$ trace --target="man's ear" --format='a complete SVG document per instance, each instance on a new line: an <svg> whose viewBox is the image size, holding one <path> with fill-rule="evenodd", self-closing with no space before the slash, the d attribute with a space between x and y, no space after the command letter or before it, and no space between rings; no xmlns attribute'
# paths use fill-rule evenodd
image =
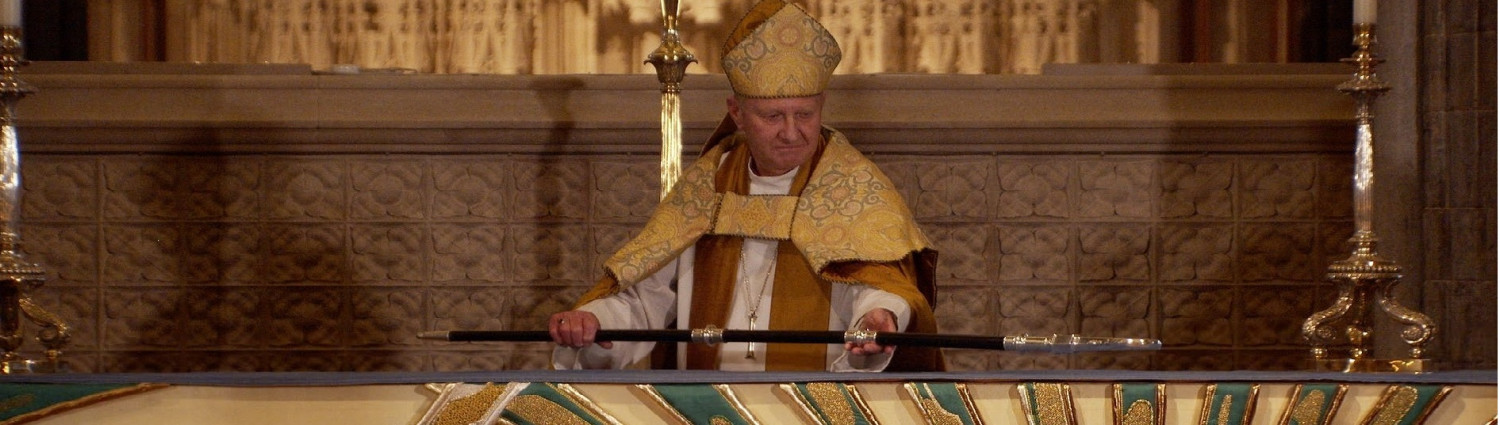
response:
<svg viewBox="0 0 1500 425"><path fill-rule="evenodd" d="M731 95L726 98L726 105L728 114L737 127L743 128L741 121L741 114L742 112L738 103L738 99L733 95Z"/></svg>

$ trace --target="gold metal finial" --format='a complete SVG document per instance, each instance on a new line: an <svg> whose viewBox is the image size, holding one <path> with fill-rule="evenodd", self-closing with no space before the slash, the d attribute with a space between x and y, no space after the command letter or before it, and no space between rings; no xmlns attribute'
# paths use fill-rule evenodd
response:
<svg viewBox="0 0 1500 425"><path fill-rule="evenodd" d="M663 0L662 6L663 20L662 40L658 48L649 54L645 62L651 64L656 68L659 82L663 85L663 92L676 93L680 91L680 84L684 78L687 65L698 61L690 51L682 44L678 29L679 13L677 0Z"/></svg>
<svg viewBox="0 0 1500 425"><path fill-rule="evenodd" d="M684 78L687 66L697 60L682 43L678 32L679 4L678 0L662 0L663 26L661 36L661 43L657 49L649 54L645 62L653 65L657 72L658 79L662 86L662 150L660 162L661 176L661 197L665 198L680 176L682 144L681 137L680 104L680 85Z"/></svg>
<svg viewBox="0 0 1500 425"><path fill-rule="evenodd" d="M1354 43L1357 49L1353 56L1342 60L1357 67L1352 79L1339 85L1338 89L1356 99L1356 138L1353 185L1355 232L1350 240L1354 250L1348 258L1331 263L1325 277L1337 285L1338 296L1333 306L1311 315L1302 325L1301 334L1311 345L1314 364L1316 369L1350 372L1426 372L1434 370L1423 349L1436 330L1435 324L1425 315L1400 305L1392 296L1393 289L1403 276L1399 264L1379 256L1376 247L1378 242L1372 224L1374 205L1372 194L1374 185L1373 159L1372 104L1376 98L1391 88L1377 77L1374 67L1384 61L1372 54L1375 41L1374 23L1355 24ZM1404 326L1399 337L1410 346L1406 358L1373 359L1372 332L1368 319L1372 303Z"/></svg>

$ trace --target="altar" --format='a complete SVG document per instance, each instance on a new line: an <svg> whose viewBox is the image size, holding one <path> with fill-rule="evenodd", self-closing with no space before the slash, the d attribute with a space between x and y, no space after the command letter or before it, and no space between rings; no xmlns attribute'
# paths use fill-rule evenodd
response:
<svg viewBox="0 0 1500 425"><path fill-rule="evenodd" d="M644 424L669 423L956 424L1486 424L1497 418L1495 371L1455 371L1420 374L1358 374L1287 372L1169 372L1068 370L858 374L619 371L526 371L406 373L233 373L16 375L0 378L3 424L194 424L340 423L420 425L484 423L599 423ZM93 389L66 400L55 396L71 389Z"/></svg>

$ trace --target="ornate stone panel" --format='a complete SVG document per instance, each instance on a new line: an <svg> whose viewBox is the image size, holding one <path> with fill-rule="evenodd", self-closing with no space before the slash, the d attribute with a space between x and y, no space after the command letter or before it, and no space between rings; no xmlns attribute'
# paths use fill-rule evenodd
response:
<svg viewBox="0 0 1500 425"><path fill-rule="evenodd" d="M348 184L348 166L345 161L334 159L278 159L267 162L264 198L267 219L300 221L309 220L327 221L344 219L349 213L346 191Z"/></svg>
<svg viewBox="0 0 1500 425"><path fill-rule="evenodd" d="M226 161L214 158L171 157L157 156L133 158L129 160L103 162L104 193L103 191L104 217L122 219L186 219L247 218L257 215L260 167L257 162Z"/></svg>
<svg viewBox="0 0 1500 425"><path fill-rule="evenodd" d="M113 285L158 285L180 283L182 276L181 259L177 254L181 248L181 228L171 224L123 224L119 225L104 225L103 230L103 281Z"/></svg>
<svg viewBox="0 0 1500 425"><path fill-rule="evenodd" d="M97 319L100 302L98 288L86 287L62 287L35 294L30 297L34 302L70 325L71 336L69 346L65 348L70 358L75 351L85 351L98 350L100 346L100 332ZM24 329L28 338L36 336L35 329ZM28 342L24 347L40 350L33 342ZM40 357L27 357L35 360Z"/></svg>
<svg viewBox="0 0 1500 425"><path fill-rule="evenodd" d="M373 285L397 283L410 284L428 280L427 242L431 240L425 226L406 224L351 224L350 276L354 282L364 285Z"/></svg>
<svg viewBox="0 0 1500 425"><path fill-rule="evenodd" d="M1321 157L1318 163L1318 215L1323 218L1330 219L1352 219L1353 215L1352 183L1353 169L1353 164L1348 158L1336 157Z"/></svg>
<svg viewBox="0 0 1500 425"><path fill-rule="evenodd" d="M1216 371L1233 370L1237 368L1235 355L1232 351L1218 350L1174 350L1158 353L1152 369L1169 371L1188 370L1203 370Z"/></svg>
<svg viewBox="0 0 1500 425"><path fill-rule="evenodd" d="M424 287L407 287L383 288L358 288L352 294L351 311L352 315L350 345L391 348L403 348L423 345L417 338L417 333L426 330L430 320L422 314L427 306Z"/></svg>
<svg viewBox="0 0 1500 425"><path fill-rule="evenodd" d="M1241 209L1240 217L1250 219L1301 219L1314 217L1316 211L1314 178L1315 174L1315 161L1308 159L1266 159L1241 161L1239 173L1239 204Z"/></svg>
<svg viewBox="0 0 1500 425"><path fill-rule="evenodd" d="M1161 240L1158 247L1160 260L1159 272L1161 283L1228 283L1234 281L1234 228L1228 224L1174 224L1161 225Z"/></svg>
<svg viewBox="0 0 1500 425"><path fill-rule="evenodd" d="M592 217L597 220L643 221L648 216L660 198L660 167L656 158L640 158L631 160L618 160L598 161L592 162ZM685 158L684 167L688 167L688 162Z"/></svg>
<svg viewBox="0 0 1500 425"><path fill-rule="evenodd" d="M431 370L432 366L429 357L420 352L410 351L347 351L339 354L346 370L361 372L409 372Z"/></svg>
<svg viewBox="0 0 1500 425"><path fill-rule="evenodd" d="M230 222L226 223L191 223L183 225L183 249L180 255L185 266L182 274L184 282L198 284L263 284L266 276L264 267L262 226L253 223Z"/></svg>
<svg viewBox="0 0 1500 425"><path fill-rule="evenodd" d="M1152 194L1153 176L1156 166L1152 161L1122 159L1120 160L1087 160L1078 162L1079 187L1075 217L1138 219L1152 216L1156 201Z"/></svg>
<svg viewBox="0 0 1500 425"><path fill-rule="evenodd" d="M916 164L917 177L916 186L918 193L910 205L917 219L925 221L970 220L983 220L994 216L995 210L990 188L995 185L995 167L993 162L983 159L944 158L939 160Z"/></svg>
<svg viewBox="0 0 1500 425"><path fill-rule="evenodd" d="M73 365L100 371L285 370L462 370L547 367L548 344L446 344L417 340L415 333L431 329L537 329L599 278L603 260L635 233L658 199L655 158L611 155L486 155L388 158L327 155L323 156L226 156L209 162L173 157L135 157L126 161L41 156L31 193L50 193L31 209L26 229L29 254L48 268L49 281L37 298L78 322ZM1060 356L957 350L948 356L953 370L1093 368L1142 369L1295 368L1304 351L1295 328L1310 310L1333 296L1320 274L1329 260L1346 256L1350 219L1327 202L1348 197L1348 186L1329 176L1348 167L1339 157L1285 154L1243 157L1185 156L924 156L876 157L920 215L921 225L941 252L938 318L941 331L997 335L1066 333L1161 337L1170 349L1157 353ZM203 164L224 167L226 176L211 176ZM84 192L92 172L102 182ZM88 192L104 195L89 205Z"/></svg>
<svg viewBox="0 0 1500 425"><path fill-rule="evenodd" d="M266 264L265 283L340 283L349 280L351 269L348 256L349 226L337 224L269 224L265 226Z"/></svg>
<svg viewBox="0 0 1500 425"><path fill-rule="evenodd" d="M1021 226L1000 225L996 231L999 242L998 264L999 268L998 282L1005 284L1014 283L1062 283L1071 281L1075 263L1073 259L1076 255L1070 243L1073 238L1073 232L1069 226L1057 224L1041 224L1037 225Z"/></svg>
<svg viewBox="0 0 1500 425"><path fill-rule="evenodd" d="M279 348L332 348L346 346L350 340L350 292L347 288L325 287L272 287L261 292L264 307L264 315L257 326L260 340L268 347Z"/></svg>
<svg viewBox="0 0 1500 425"><path fill-rule="evenodd" d="M484 219L493 220L505 217L508 188L513 187L510 173L505 172L506 161L496 160L440 158L432 168L434 188L432 206L432 217L439 219L480 220Z"/></svg>
<svg viewBox="0 0 1500 425"><path fill-rule="evenodd" d="M590 177L588 164L583 161L566 157L562 158L525 158L506 162L513 175L514 186L510 190L515 194L512 202L513 212L509 217L519 220L559 219L578 220L587 218L589 213ZM609 190L624 190L618 186L613 186Z"/></svg>
<svg viewBox="0 0 1500 425"><path fill-rule="evenodd" d="M513 226L506 231L509 241L507 245L512 250L507 252L513 264L510 275L513 282L536 284L577 284L597 277L590 266L588 254L589 240L588 228L580 225L541 223Z"/></svg>
<svg viewBox="0 0 1500 425"><path fill-rule="evenodd" d="M938 270L938 281L940 285L950 285L969 284L990 282L995 269L996 257L993 247L992 229L986 226L976 225L958 225L930 225L923 228L937 248L941 266Z"/></svg>
<svg viewBox="0 0 1500 425"><path fill-rule="evenodd" d="M1033 353L998 352L1000 353L990 353L987 357L991 360L989 370L1052 370L1069 369L1073 355L1041 355Z"/></svg>
<svg viewBox="0 0 1500 425"><path fill-rule="evenodd" d="M1235 306L1239 302L1236 291L1230 286L1203 286L1190 287L1166 287L1158 289L1157 301L1161 304L1161 339L1164 345L1177 347L1188 346L1231 346L1235 341L1236 335L1243 331L1236 327Z"/></svg>
<svg viewBox="0 0 1500 425"><path fill-rule="evenodd" d="M1243 350L1237 354L1236 368L1244 370L1310 370L1310 362L1308 351L1304 348L1285 350Z"/></svg>
<svg viewBox="0 0 1500 425"><path fill-rule="evenodd" d="M469 223L440 223L432 225L432 273L431 282L436 285L457 284L494 284L507 281L511 270L506 254L513 251L508 249L507 226L499 224Z"/></svg>
<svg viewBox="0 0 1500 425"><path fill-rule="evenodd" d="M1234 162L1222 159L1209 159L1207 160L1173 161L1163 161L1161 165L1161 217L1167 219L1229 219L1233 217L1233 191Z"/></svg>
<svg viewBox="0 0 1500 425"><path fill-rule="evenodd" d="M1239 230L1240 245L1242 249L1240 253L1240 274L1243 282L1270 282L1309 281L1319 279L1327 264L1314 264L1315 256L1315 227L1309 223L1258 223L1242 225Z"/></svg>
<svg viewBox="0 0 1500 425"><path fill-rule="evenodd" d="M935 313L938 319L938 331L944 333L952 333L994 335L1002 318L998 311L995 291L991 288L980 286L948 286L941 289L937 295L937 309Z"/></svg>
<svg viewBox="0 0 1500 425"><path fill-rule="evenodd" d="M27 256L27 260L42 265L47 273L45 277L47 286L81 286L96 287L99 280L100 267L99 232L97 225L79 223L27 224L23 231L23 251Z"/></svg>
<svg viewBox="0 0 1500 425"><path fill-rule="evenodd" d="M1266 346L1296 347L1305 344L1300 332L1301 323L1316 310L1320 310L1331 304L1313 303L1319 301L1315 295L1315 288L1311 285L1298 285L1294 286L1251 286L1243 288L1242 310L1244 319L1241 323L1238 343L1243 346L1261 347Z"/></svg>
<svg viewBox="0 0 1500 425"><path fill-rule="evenodd" d="M1090 286L1078 288L1079 303L1082 314L1081 333L1091 336L1107 336L1141 338L1156 335L1151 326L1152 310L1152 290L1141 287Z"/></svg>
<svg viewBox="0 0 1500 425"><path fill-rule="evenodd" d="M176 328L178 319L178 303L181 297L180 290L168 288L105 288L103 292L102 332L101 348L108 350L131 350L147 348L170 348L178 345Z"/></svg>
<svg viewBox="0 0 1500 425"><path fill-rule="evenodd" d="M1075 304L1076 290L1068 287L1059 287L1005 286L996 289L999 318L998 331L1003 335L1036 334L1036 335L1076 333L1077 324L1073 307Z"/></svg>
<svg viewBox="0 0 1500 425"><path fill-rule="evenodd" d="M1156 369L1152 362L1161 354L1157 353L1122 352L1120 353L1082 353L1073 355L1073 368L1080 369L1141 370L1151 370Z"/></svg>
<svg viewBox="0 0 1500 425"><path fill-rule="evenodd" d="M99 178L98 163L91 158L44 158L34 164L30 156L22 169L22 219L29 220L64 221L85 221L97 219L99 215Z"/></svg>
<svg viewBox="0 0 1500 425"><path fill-rule="evenodd" d="M554 313L572 308L577 300L587 288L576 286L532 286L514 288L510 294L507 302L512 303L509 326L505 329L518 330L546 329L546 319Z"/></svg>
<svg viewBox="0 0 1500 425"><path fill-rule="evenodd" d="M1069 197L1071 181L1077 170L1064 160L1025 160L1008 158L1000 160L998 165L999 181L996 212L997 218L1006 219L1046 218L1059 219L1072 216Z"/></svg>
<svg viewBox="0 0 1500 425"><path fill-rule="evenodd" d="M1085 226L1079 229L1078 244L1080 248L1078 276L1079 283L1144 283L1150 280L1152 276L1150 256L1152 245L1151 228L1145 225L1121 224L1100 224Z"/></svg>
<svg viewBox="0 0 1500 425"><path fill-rule="evenodd" d="M598 279L601 262L634 233L655 202L655 161L614 158L472 157L414 160L235 157L218 161L238 177L217 180L165 175L165 169L189 163L158 160L114 163L101 169L111 206L94 227L77 206L53 201L27 230L35 260L46 261L58 291L39 298L77 316L76 330L99 342L80 363L103 370L312 370L323 366L375 370L443 370L546 366L548 348L520 346L469 359L459 347L415 340L414 333L429 329L531 329ZM1285 368L1294 366L1300 342L1294 329L1315 302L1332 296L1327 284L1319 283L1325 261L1345 254L1349 217L1301 205L1305 200L1347 197L1347 186L1319 178L1342 167L1337 159L1224 160L1196 157L1095 159L1002 157L999 161L907 158L881 162L923 211L923 226L942 253L938 317L943 331L986 334L1063 333L1162 337L1174 350L1131 356L1038 356L962 350L950 356L955 370L990 368ZM59 177L37 177L39 188L84 186L89 161L59 161ZM171 205L222 205L180 213L150 212ZM309 349L327 350L293 363L277 360ZM244 289L192 291L189 285L237 285ZM90 301L103 306L97 322L85 312ZM92 285L105 285L102 300L88 301ZM224 193L248 187L249 199ZM192 349L175 357L154 350ZM1287 356L1238 355L1246 350ZM1251 199L1257 207L1235 207Z"/></svg>
<svg viewBox="0 0 1500 425"><path fill-rule="evenodd" d="M350 216L354 220L400 220L419 219L428 216L429 192L426 178L427 162L415 160L357 160L351 162Z"/></svg>
<svg viewBox="0 0 1500 425"><path fill-rule="evenodd" d="M509 329L515 305L509 301L513 293L513 288L487 286L466 288L438 288L430 290L430 303L426 310L430 316L426 321L432 329L473 330L491 329L498 330Z"/></svg>

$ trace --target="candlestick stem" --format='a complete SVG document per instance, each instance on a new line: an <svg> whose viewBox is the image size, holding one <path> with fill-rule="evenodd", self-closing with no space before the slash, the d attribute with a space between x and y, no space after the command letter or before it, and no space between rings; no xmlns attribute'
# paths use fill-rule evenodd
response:
<svg viewBox="0 0 1500 425"><path fill-rule="evenodd" d="M1336 88L1353 97L1356 103L1355 118L1356 130L1353 187L1355 231L1350 241L1354 249L1348 258L1333 263L1327 268L1326 278L1336 283L1339 293L1334 305L1310 316L1302 325L1302 335L1310 342L1315 368L1351 372L1425 372L1433 369L1424 355L1424 346L1435 330L1435 325L1425 315L1402 306L1392 298L1392 290L1401 278L1402 268L1394 262L1381 257L1377 251L1377 240L1372 224L1374 210L1373 191L1375 180L1373 161L1374 143L1372 106L1376 98L1391 88L1375 74L1375 67L1383 61L1372 54L1376 42L1373 22L1354 25L1356 53L1342 61L1357 66L1353 77ZM1387 359L1372 359L1372 334L1367 317L1372 304L1406 326L1399 336L1411 346L1407 358ZM1340 358L1333 357L1337 347L1347 355Z"/></svg>
<svg viewBox="0 0 1500 425"><path fill-rule="evenodd" d="M69 328L61 319L40 307L30 299L29 293L42 285L45 273L43 268L26 260L21 249L19 224L21 191L19 138L17 132L16 105L22 98L35 92L34 88L20 79L18 68L25 64L21 26L0 26L0 103L4 104L0 111L0 350L0 373L56 372L62 369L60 362L61 349L69 342ZM22 316L45 328L39 334L38 340L47 348L47 362L40 363L23 358L17 351L24 341Z"/></svg>

